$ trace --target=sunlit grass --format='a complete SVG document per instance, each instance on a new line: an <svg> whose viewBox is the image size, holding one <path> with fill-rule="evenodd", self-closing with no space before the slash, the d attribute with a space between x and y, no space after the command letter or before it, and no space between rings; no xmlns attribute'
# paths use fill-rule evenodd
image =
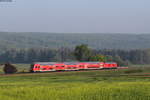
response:
<svg viewBox="0 0 150 100"><path fill-rule="evenodd" d="M114 83L116 82L109 83L105 82L89 83L82 83L78 82L80 83L67 83L63 84L59 83L55 83L32 85L33 84L23 85L12 85L5 87L0 87L0 100L4 99L7 100L29 100L27 99L34 100L148 100L150 99L150 95L149 93L150 89L149 84L150 86L150 82L122 82Z"/></svg>
<svg viewBox="0 0 150 100"><path fill-rule="evenodd" d="M112 70L102 71L98 70L96 71L74 72L64 72L48 73L26 74L24 75L20 74L16 75L0 76L0 100L150 100L150 78L148 77L140 77L132 76L132 74L129 75L124 73L124 70Z"/></svg>
<svg viewBox="0 0 150 100"><path fill-rule="evenodd" d="M145 73L149 73L150 71L148 67L144 68L138 68L133 68L117 70L101 70L91 71L75 72L77 71L69 72L60 72L44 73L18 74L10 75L6 75L0 76L0 100L150 100L150 74L143 74ZM17 68L19 68L19 73L23 70L28 71L26 70L30 67L25 67L30 65L28 65L16 64Z"/></svg>

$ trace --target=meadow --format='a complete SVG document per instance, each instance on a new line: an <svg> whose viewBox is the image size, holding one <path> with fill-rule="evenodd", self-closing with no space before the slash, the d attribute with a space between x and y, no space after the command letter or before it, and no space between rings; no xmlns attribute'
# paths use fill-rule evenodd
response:
<svg viewBox="0 0 150 100"><path fill-rule="evenodd" d="M62 72L40 73L26 73L22 74L22 73L10 75L5 75L1 74L0 77L0 100L150 100L150 69L147 65L147 67L133 67L128 69L112 70L102 70L82 71ZM20 71L24 70L25 67L22 67Z"/></svg>

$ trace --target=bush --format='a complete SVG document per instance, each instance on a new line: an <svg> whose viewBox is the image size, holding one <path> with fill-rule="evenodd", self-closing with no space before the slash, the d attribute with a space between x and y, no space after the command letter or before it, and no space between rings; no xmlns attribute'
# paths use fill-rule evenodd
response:
<svg viewBox="0 0 150 100"><path fill-rule="evenodd" d="M6 63L4 66L3 70L5 74L12 74L17 72L17 71L16 67L10 64L11 63Z"/></svg>

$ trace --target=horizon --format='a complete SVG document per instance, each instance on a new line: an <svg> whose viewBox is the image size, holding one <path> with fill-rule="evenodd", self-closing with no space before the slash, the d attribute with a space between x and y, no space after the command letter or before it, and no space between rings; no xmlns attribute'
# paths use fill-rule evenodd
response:
<svg viewBox="0 0 150 100"><path fill-rule="evenodd" d="M146 33L91 33L93 32L90 33L86 32L88 33L83 33L75 32L77 33L73 32L35 32L37 31L29 32L31 31L27 32L29 31L23 32L18 32L20 31L16 32L2 31L0 31L0 33L36 33L34 34L38 33L49 34L107 34L105 35L109 34L107 35L112 34L122 34L123 35L127 34L131 35L129 34L134 35L134 34L136 35L140 34L138 35L143 34L150 34L150 32Z"/></svg>

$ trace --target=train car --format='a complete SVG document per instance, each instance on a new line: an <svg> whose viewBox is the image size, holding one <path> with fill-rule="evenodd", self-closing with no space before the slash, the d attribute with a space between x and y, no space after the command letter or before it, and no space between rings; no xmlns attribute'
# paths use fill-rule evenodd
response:
<svg viewBox="0 0 150 100"><path fill-rule="evenodd" d="M65 71L80 70L84 70L99 69L110 69L114 68L113 69L118 67L117 63L113 62L35 62L37 63L33 63L31 67L31 72L38 72L53 71Z"/></svg>
<svg viewBox="0 0 150 100"><path fill-rule="evenodd" d="M116 69L118 67L117 63L113 62L105 62L103 68L106 69Z"/></svg>
<svg viewBox="0 0 150 100"><path fill-rule="evenodd" d="M61 62L53 64L53 66L52 66L55 70L56 71L62 71L66 69L65 66L65 64L63 63L59 63Z"/></svg>
<svg viewBox="0 0 150 100"><path fill-rule="evenodd" d="M65 70L69 71L74 70L79 70L79 63L77 62L64 62L65 66Z"/></svg>
<svg viewBox="0 0 150 100"><path fill-rule="evenodd" d="M104 64L103 62L83 62L79 63L79 69L102 69Z"/></svg>
<svg viewBox="0 0 150 100"><path fill-rule="evenodd" d="M33 72L39 72L52 71L56 71L56 68L53 66L58 63L57 62L36 62L32 64L31 65L30 71Z"/></svg>
<svg viewBox="0 0 150 100"><path fill-rule="evenodd" d="M87 62L88 66L87 64L87 69L102 69L104 65L104 63L102 62Z"/></svg>

